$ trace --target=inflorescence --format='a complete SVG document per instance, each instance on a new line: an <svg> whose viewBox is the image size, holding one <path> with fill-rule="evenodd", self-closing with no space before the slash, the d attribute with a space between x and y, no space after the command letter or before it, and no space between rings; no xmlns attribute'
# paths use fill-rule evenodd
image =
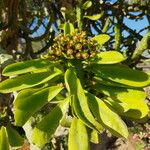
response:
<svg viewBox="0 0 150 150"><path fill-rule="evenodd" d="M55 60L63 58L68 59L79 59L83 60L95 57L98 52L100 51L100 47L97 43L97 42L93 40L88 38L85 32L76 30L73 34L68 34L64 36L64 34L60 34L54 39L54 43L52 47L50 47L49 52L49 57L51 60Z"/></svg>

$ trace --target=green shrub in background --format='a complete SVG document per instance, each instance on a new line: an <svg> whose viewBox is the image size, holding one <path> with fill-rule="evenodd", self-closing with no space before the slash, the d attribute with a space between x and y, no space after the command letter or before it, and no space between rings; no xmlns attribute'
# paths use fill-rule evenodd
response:
<svg viewBox="0 0 150 150"><path fill-rule="evenodd" d="M135 121L142 121L147 119L149 109L145 102L146 94L143 89L150 84L150 78L148 74L144 72L130 68L124 64L120 63L126 59L122 54L116 51L102 51L101 49L102 45L108 41L110 37L105 34L101 34L89 39L86 35L86 33L75 30L71 23L67 22L63 27L64 33L57 36L54 41L54 45L50 48L48 53L40 59L36 59L12 64L5 67L2 74L5 76L12 76L0 83L0 93L8 93L16 91L18 93L13 103L14 115L14 125L22 127L29 121L31 117L48 103L56 103L56 106L41 119L33 128L31 137L32 143L41 148L52 139L54 133L59 125L65 126L69 124L70 128L69 132L68 145L68 150L88 150L90 141L98 144L98 134L102 133L105 130L109 130L114 136L128 138L128 130L123 118ZM4 123L1 124L0 145L0 150L6 150L10 147L22 145L22 139L15 129L10 128L11 121L6 124ZM71 123L67 121L68 115L71 119ZM14 135L16 140L14 142L13 140Z"/></svg>

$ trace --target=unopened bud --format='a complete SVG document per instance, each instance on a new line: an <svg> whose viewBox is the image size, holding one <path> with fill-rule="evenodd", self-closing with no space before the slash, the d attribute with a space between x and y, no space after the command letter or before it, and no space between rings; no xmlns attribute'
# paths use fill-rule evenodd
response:
<svg viewBox="0 0 150 150"><path fill-rule="evenodd" d="M96 55L96 53L95 52L91 52L90 57L95 57Z"/></svg>
<svg viewBox="0 0 150 150"><path fill-rule="evenodd" d="M58 50L54 53L58 56L62 56L60 55L62 54L60 50Z"/></svg>
<svg viewBox="0 0 150 150"><path fill-rule="evenodd" d="M81 53L78 52L76 55L77 60L78 59L81 59Z"/></svg>
<svg viewBox="0 0 150 150"><path fill-rule="evenodd" d="M73 50L72 49L68 49L67 51L67 55L72 55L73 54Z"/></svg>
<svg viewBox="0 0 150 150"><path fill-rule="evenodd" d="M82 58L85 59L89 58L89 54L87 53L82 53Z"/></svg>
<svg viewBox="0 0 150 150"><path fill-rule="evenodd" d="M79 43L75 45L75 49L77 50L81 50L82 48L82 44Z"/></svg>

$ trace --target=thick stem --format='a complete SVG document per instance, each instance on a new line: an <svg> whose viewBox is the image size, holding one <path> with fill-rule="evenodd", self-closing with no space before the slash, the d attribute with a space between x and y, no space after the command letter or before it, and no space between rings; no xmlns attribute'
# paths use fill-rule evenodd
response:
<svg viewBox="0 0 150 150"><path fill-rule="evenodd" d="M78 26L78 27L81 31L83 28L83 17L82 4L82 0L78 0L78 4L76 8L76 14Z"/></svg>
<svg viewBox="0 0 150 150"><path fill-rule="evenodd" d="M150 31L147 32L147 33L142 39L138 46L135 50L133 54L131 59L133 60L137 60L144 51L145 50L149 48L150 48Z"/></svg>

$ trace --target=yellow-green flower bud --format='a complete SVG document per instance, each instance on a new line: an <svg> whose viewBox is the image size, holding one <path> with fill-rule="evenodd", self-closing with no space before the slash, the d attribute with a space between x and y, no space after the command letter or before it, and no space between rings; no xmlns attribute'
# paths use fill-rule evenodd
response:
<svg viewBox="0 0 150 150"><path fill-rule="evenodd" d="M82 49L82 45L83 44L79 43L75 45L75 49L77 50L81 50Z"/></svg>

